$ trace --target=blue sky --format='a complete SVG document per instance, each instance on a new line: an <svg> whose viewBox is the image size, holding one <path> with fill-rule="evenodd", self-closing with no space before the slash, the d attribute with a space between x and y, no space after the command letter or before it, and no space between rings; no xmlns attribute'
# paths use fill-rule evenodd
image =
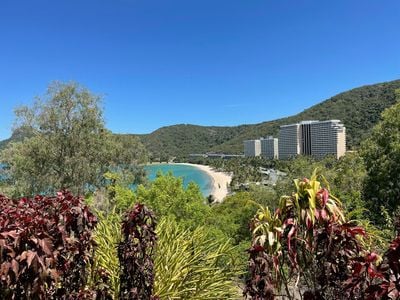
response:
<svg viewBox="0 0 400 300"><path fill-rule="evenodd" d="M107 127L116 132L147 133L166 125L185 123L205 125L233 125L259 122L297 113L339 92L358 86L400 78L400 0L338 0L332 1L308 0L242 0L66 0L62 1L46 0L2 0L0 4L0 140L10 136L13 117L13 108L19 105L32 103L34 97L44 94L49 83L54 80L79 82L95 93L103 95Z"/></svg>

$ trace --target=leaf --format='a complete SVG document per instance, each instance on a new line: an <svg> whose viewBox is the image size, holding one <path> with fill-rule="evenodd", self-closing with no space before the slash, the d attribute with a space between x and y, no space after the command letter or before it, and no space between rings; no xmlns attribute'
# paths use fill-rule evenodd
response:
<svg viewBox="0 0 400 300"><path fill-rule="evenodd" d="M37 255L37 253L30 250L28 250L27 253L27 263L28 269Z"/></svg>
<svg viewBox="0 0 400 300"><path fill-rule="evenodd" d="M275 240L274 235L274 233L272 232L268 232L268 241L270 246L273 246Z"/></svg>
<svg viewBox="0 0 400 300"><path fill-rule="evenodd" d="M17 280L18 279L19 273L19 264L14 258L11 263L11 266L13 271L16 276Z"/></svg>
<svg viewBox="0 0 400 300"><path fill-rule="evenodd" d="M38 243L44 252L48 255L52 255L53 253L53 249L52 240L49 238L39 239Z"/></svg>

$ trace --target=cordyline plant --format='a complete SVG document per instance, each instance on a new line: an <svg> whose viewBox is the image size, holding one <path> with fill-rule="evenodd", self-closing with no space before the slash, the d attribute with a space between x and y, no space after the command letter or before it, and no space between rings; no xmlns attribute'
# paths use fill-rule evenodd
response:
<svg viewBox="0 0 400 300"><path fill-rule="evenodd" d="M122 240L118 247L118 256L120 264L120 286L119 299L140 300L157 299L152 296L154 281L154 271L153 252L156 242L156 235L155 231L156 221L153 213L142 204L135 204L135 206L129 211L126 214L122 224Z"/></svg>
<svg viewBox="0 0 400 300"><path fill-rule="evenodd" d="M389 273L376 265L381 261L379 256L366 250L363 241L366 235L365 229L345 220L340 201L329 193L329 186L323 176L319 175L315 171L310 179L295 180L296 192L291 196L285 196L281 198L279 208L272 214L268 208L261 207L252 222L253 241L252 246L249 250L250 258L249 265L251 278L247 281L244 294L252 299L273 299L278 295L288 299L381 299L393 292L389 286L397 288L400 268L399 260L400 256L400 238L393 243L387 254ZM319 179L323 181L326 187L322 187ZM389 256L396 256L394 260Z"/></svg>
<svg viewBox="0 0 400 300"><path fill-rule="evenodd" d="M81 198L72 196L69 192L59 192L56 197L37 196L30 199L26 198L12 200L0 195L0 299L72 299L83 299L85 294L97 295L95 291L89 291L85 290L87 278L87 266L91 264L91 260L93 244L91 233L97 222L95 217L83 203ZM100 299L106 299L106 293L103 289L96 297Z"/></svg>

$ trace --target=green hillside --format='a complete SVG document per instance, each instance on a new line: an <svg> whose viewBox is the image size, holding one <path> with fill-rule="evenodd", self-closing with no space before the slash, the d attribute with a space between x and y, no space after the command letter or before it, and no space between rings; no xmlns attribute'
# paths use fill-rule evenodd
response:
<svg viewBox="0 0 400 300"><path fill-rule="evenodd" d="M8 139L1 141L0 142L0 150L4 149L8 144L8 143L13 142L17 142L21 141L26 137L29 135L23 130L21 129L13 132L12 136Z"/></svg>
<svg viewBox="0 0 400 300"><path fill-rule="evenodd" d="M317 120L338 119L345 124L347 132L347 144L349 149L357 147L380 117L381 112L395 103L395 90L400 88L400 80L364 86L339 94L316 105L296 115L276 120L250 125L245 125L230 127L225 127L186 125L176 125L161 128L149 134L139 136L141 140L154 157L177 156L212 151L216 152L239 153L243 151L243 140L270 135L277 136L280 125L293 123L304 120L317 119Z"/></svg>
<svg viewBox="0 0 400 300"><path fill-rule="evenodd" d="M394 81L364 86L339 94L316 105L296 115L276 120L256 124L227 127L209 126L202 126L183 124L163 127L149 134L137 135L150 153L152 157L158 157L165 158L177 156L182 156L192 153L217 152L234 153L241 153L243 149L243 140L272 135L277 136L280 125L288 124L311 119L323 120L332 119L340 119L346 127L347 133L347 145L349 150L358 146L362 140L366 137L373 126L379 120L381 112L395 103L395 90L400 88L400 80ZM0 149L12 140L20 140L22 135L18 133L9 139L0 142ZM124 135L125 138L133 135Z"/></svg>

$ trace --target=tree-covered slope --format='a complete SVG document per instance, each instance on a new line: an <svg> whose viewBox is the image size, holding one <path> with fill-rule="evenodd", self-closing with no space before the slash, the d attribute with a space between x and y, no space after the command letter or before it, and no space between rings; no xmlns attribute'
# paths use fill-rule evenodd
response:
<svg viewBox="0 0 400 300"><path fill-rule="evenodd" d="M165 158L186 155L192 153L217 152L234 153L241 153L243 149L243 140L262 137L270 135L278 136L279 126L306 120L315 119L319 120L338 119L342 121L346 127L347 133L347 145L349 149L357 147L370 131L380 118L381 111L395 103L395 90L400 88L400 80L359 87L337 95L305 110L297 115L257 124L227 127L209 126L202 126L183 124L163 127L149 134L137 135L150 153L152 157ZM0 149L12 140L17 140L22 137L18 134L10 139L0 142Z"/></svg>
<svg viewBox="0 0 400 300"><path fill-rule="evenodd" d="M22 129L18 129L16 130L15 130L10 138L5 140L0 141L0 151L6 147L10 142L17 142L22 141L25 137L29 136L27 135L29 134Z"/></svg>
<svg viewBox="0 0 400 300"><path fill-rule="evenodd" d="M347 133L347 145L349 149L356 147L366 137L373 126L380 118L381 111L395 103L395 90L400 88L400 80L364 86L339 94L316 105L296 115L280 119L257 124L228 127L218 127L187 125L176 125L161 128L149 134L139 136L146 147L155 157L178 156L193 153L201 153L210 151L232 153L241 153L243 149L243 140L278 134L279 126L306 120L315 119L319 120L338 119L342 121L346 127Z"/></svg>
<svg viewBox="0 0 400 300"><path fill-rule="evenodd" d="M234 138L239 134L244 133L247 129L247 125L232 127L202 126L181 124L161 128L148 135L139 135L141 140L153 157L159 157L164 158L183 155L191 153L202 153L207 152L217 145L220 145Z"/></svg>

